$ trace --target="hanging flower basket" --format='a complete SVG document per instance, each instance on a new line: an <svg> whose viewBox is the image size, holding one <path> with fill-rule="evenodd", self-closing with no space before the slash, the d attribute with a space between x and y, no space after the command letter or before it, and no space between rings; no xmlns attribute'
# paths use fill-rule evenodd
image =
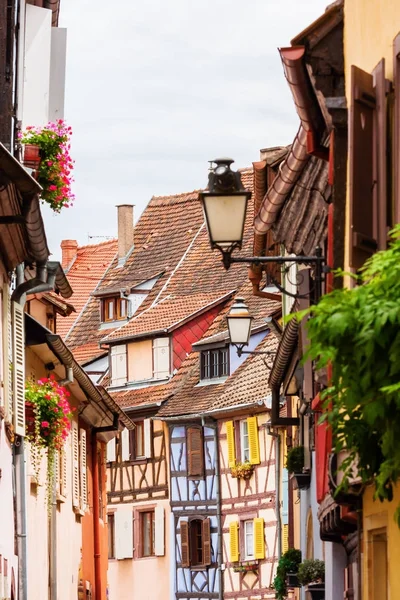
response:
<svg viewBox="0 0 400 600"><path fill-rule="evenodd" d="M38 170L41 162L40 149L39 145L31 144L24 144L24 153L23 162L26 167L36 170Z"/></svg>
<svg viewBox="0 0 400 600"><path fill-rule="evenodd" d="M47 500L49 509L51 505L56 452L62 449L71 427L70 420L72 416L72 410L68 401L69 393L66 389L58 384L53 375L49 378L45 378L35 381L28 380L25 385L26 427L26 436L31 445L31 456L36 479L39 482L41 459L47 454Z"/></svg>
<svg viewBox="0 0 400 600"><path fill-rule="evenodd" d="M48 123L44 128L28 126L25 132L19 134L20 141L24 146L24 165L37 170L37 181L42 187L41 199L48 204L56 212L60 212L62 208L71 206L74 200L74 196L71 191L73 163L70 154L70 137L72 133L72 129L66 125L63 120Z"/></svg>
<svg viewBox="0 0 400 600"><path fill-rule="evenodd" d="M254 471L254 465L248 462L242 463L238 462L233 466L231 468L231 474L233 478L243 479L247 480L250 479Z"/></svg>

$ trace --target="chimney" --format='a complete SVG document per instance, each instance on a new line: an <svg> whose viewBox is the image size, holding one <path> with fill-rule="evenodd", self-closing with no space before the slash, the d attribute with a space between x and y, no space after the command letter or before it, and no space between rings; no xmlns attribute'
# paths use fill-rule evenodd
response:
<svg viewBox="0 0 400 600"><path fill-rule="evenodd" d="M62 266L65 270L72 262L76 256L78 247L78 244L76 240L61 240L62 260Z"/></svg>
<svg viewBox="0 0 400 600"><path fill-rule="evenodd" d="M118 214L118 254L119 264L124 264L126 258L129 252L133 248L134 242L133 211L135 205L124 204L117 206Z"/></svg>

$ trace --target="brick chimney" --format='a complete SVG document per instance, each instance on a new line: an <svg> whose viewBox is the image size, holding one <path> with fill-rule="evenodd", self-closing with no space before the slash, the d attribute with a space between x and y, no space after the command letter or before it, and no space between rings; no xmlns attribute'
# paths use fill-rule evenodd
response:
<svg viewBox="0 0 400 600"><path fill-rule="evenodd" d="M78 244L76 240L61 240L62 260L62 266L65 270L72 262L76 256L78 247Z"/></svg>
<svg viewBox="0 0 400 600"><path fill-rule="evenodd" d="M124 204L117 206L118 214L118 253L119 263L123 264L129 252L132 248L134 244L134 237L133 214L134 205Z"/></svg>

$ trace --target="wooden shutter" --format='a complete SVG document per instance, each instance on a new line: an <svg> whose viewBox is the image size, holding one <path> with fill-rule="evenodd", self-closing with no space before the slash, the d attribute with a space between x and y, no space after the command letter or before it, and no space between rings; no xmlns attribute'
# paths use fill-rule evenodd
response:
<svg viewBox="0 0 400 600"><path fill-rule="evenodd" d="M202 477L204 473L204 463L203 440L202 431L200 427L189 427L187 430L187 449L188 471L188 476L197 476Z"/></svg>
<svg viewBox="0 0 400 600"><path fill-rule="evenodd" d="M235 450L234 424L232 420L226 423L227 441L228 455L228 465L230 468L235 466L236 461Z"/></svg>
<svg viewBox="0 0 400 600"><path fill-rule="evenodd" d="M350 222L350 238L349 259L351 268L359 269L365 261L378 247L377 239L374 235L374 152L373 146L376 99L372 75L352 65L351 70L351 96L349 134L349 152Z"/></svg>
<svg viewBox="0 0 400 600"><path fill-rule="evenodd" d="M309 296L310 290L310 269L307 268L300 271L299 284L299 294L304 297L299 299L299 311L309 308L310 304L310 300ZM304 398L310 401L314 398L313 385L313 370L312 361L309 359L303 363L304 376L303 381L303 394ZM300 345L303 358L304 357L309 347L309 341L307 333L307 327L308 321L305 317L300 324Z"/></svg>
<svg viewBox="0 0 400 600"><path fill-rule="evenodd" d="M253 522L254 532L253 531L254 547L254 555L255 559L264 559L265 557L264 529L264 518L255 518Z"/></svg>
<svg viewBox="0 0 400 600"><path fill-rule="evenodd" d="M71 424L72 446L72 499L73 507L79 508L80 504L79 483L79 449L78 428L78 424L73 420Z"/></svg>
<svg viewBox="0 0 400 600"><path fill-rule="evenodd" d="M116 438L112 438L107 444L106 451L107 459L106 457L107 462L114 462L116 459Z"/></svg>
<svg viewBox="0 0 400 600"><path fill-rule="evenodd" d="M211 564L212 560L211 551L211 531L210 520L211 519L207 518L202 521L202 529L203 551L203 564L207 566Z"/></svg>
<svg viewBox="0 0 400 600"><path fill-rule="evenodd" d="M252 464L260 464L259 445L258 426L257 421L257 417L248 417L247 420L248 429L249 449L249 454L250 458L249 462Z"/></svg>
<svg viewBox="0 0 400 600"><path fill-rule="evenodd" d="M111 346L111 386L117 386L126 384L127 380L127 359L126 344L119 344L121 345Z"/></svg>
<svg viewBox="0 0 400 600"><path fill-rule="evenodd" d="M152 436L151 419L145 419L143 424L144 446L144 456L147 458L152 458Z"/></svg>
<svg viewBox="0 0 400 600"><path fill-rule="evenodd" d="M387 93L387 81L385 78L385 60L382 58L373 71L373 76L376 99L376 105L374 131L374 178L376 182L374 186L374 234L377 240L379 250L387 248L388 221L387 168L387 103L386 99Z"/></svg>
<svg viewBox="0 0 400 600"><path fill-rule="evenodd" d="M181 548L181 567L189 567L190 563L189 558L189 526L187 521L182 521L181 519L180 524Z"/></svg>
<svg viewBox="0 0 400 600"><path fill-rule="evenodd" d="M24 312L21 306L15 302L12 302L13 328L13 402L14 430L17 435L25 436L25 353Z"/></svg>
<svg viewBox="0 0 400 600"><path fill-rule="evenodd" d="M87 505L88 501L87 488L87 453L86 436L86 432L84 429L80 429L80 502L82 510L86 510ZM101 468L100 464L98 468Z"/></svg>
<svg viewBox="0 0 400 600"><path fill-rule="evenodd" d="M395 94L394 103L393 136L393 160L394 192L394 222L395 224L400 222L400 32L394 40L393 47L393 74L394 90Z"/></svg>
<svg viewBox="0 0 400 600"><path fill-rule="evenodd" d="M239 522L231 522L229 525L229 538L230 558L230 562L239 562Z"/></svg>
<svg viewBox="0 0 400 600"><path fill-rule="evenodd" d="M129 429L125 428L121 431L120 435L121 445L121 458L122 462L128 461L131 460L130 451L130 442L129 437L130 439Z"/></svg>
<svg viewBox="0 0 400 600"><path fill-rule="evenodd" d="M282 553L286 553L289 548L289 526L288 524L284 524L282 528Z"/></svg>
<svg viewBox="0 0 400 600"><path fill-rule="evenodd" d="M164 509L162 505L156 505L155 510L155 556L165 556L165 520Z"/></svg>
<svg viewBox="0 0 400 600"><path fill-rule="evenodd" d="M131 558L133 558L133 516L132 509L128 507L119 507L114 514L115 544L115 558L121 560Z"/></svg>
<svg viewBox="0 0 400 600"><path fill-rule="evenodd" d="M153 377L156 379L161 379L169 377L170 373L170 361L169 342L169 338L158 338L153 340Z"/></svg>

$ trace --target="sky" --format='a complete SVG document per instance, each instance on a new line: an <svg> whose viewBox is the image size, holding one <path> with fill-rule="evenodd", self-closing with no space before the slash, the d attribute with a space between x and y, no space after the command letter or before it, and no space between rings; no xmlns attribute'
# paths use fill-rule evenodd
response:
<svg viewBox="0 0 400 600"><path fill-rule="evenodd" d="M116 205L123 203L135 204L135 222L152 196L173 194L206 187L208 160L227 155L235 160L234 168L246 167L259 158L260 148L289 144L294 138L299 123L277 48L290 45L290 40L324 12L329 0L140 0L61 0L60 26L68 29L67 69L65 117L73 132L71 152L75 161L75 205L56 216L45 206L44 213L49 246L55 258L60 258L61 239L77 239L79 244L96 243L117 235Z"/></svg>

